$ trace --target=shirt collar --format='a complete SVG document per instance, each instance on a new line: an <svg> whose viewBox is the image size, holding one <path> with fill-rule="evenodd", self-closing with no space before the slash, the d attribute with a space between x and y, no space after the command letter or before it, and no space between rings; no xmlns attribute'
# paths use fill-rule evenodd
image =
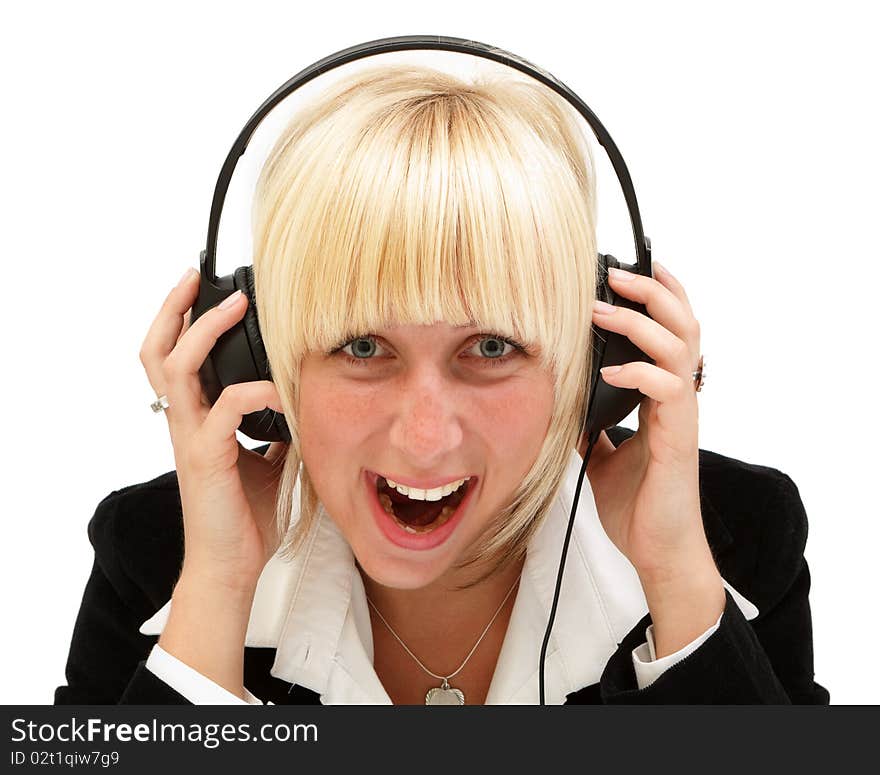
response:
<svg viewBox="0 0 880 775"><path fill-rule="evenodd" d="M257 584L245 641L247 646L276 648L272 676L319 692L323 704L388 704L392 703L373 668L372 630L364 586L348 543L321 504L315 522L299 554L289 561L276 554L266 565ZM554 623L545 661L545 701L549 704L563 704L567 694L598 682L607 662L627 633L649 612L637 571L609 539L600 522L588 477L584 476ZM583 459L573 450L559 491L549 514L529 543L520 584L485 704L537 704L539 700L539 656L553 598L560 555ZM163 629L172 605L170 600L140 627L141 634L158 635ZM748 621L758 616L759 610L724 579L724 584ZM293 503L298 503L298 484Z"/></svg>

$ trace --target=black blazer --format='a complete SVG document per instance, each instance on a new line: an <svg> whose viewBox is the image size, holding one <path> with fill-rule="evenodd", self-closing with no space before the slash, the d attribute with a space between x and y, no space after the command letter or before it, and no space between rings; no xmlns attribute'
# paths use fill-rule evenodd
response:
<svg viewBox="0 0 880 775"><path fill-rule="evenodd" d="M720 572L729 583L759 607L759 616L748 622L729 593L719 628L695 651L671 667L645 689L638 690L630 653L646 639L645 631L651 620L649 613L627 634L607 663L599 682L569 694L565 704L830 704L829 691L814 681L811 613L808 600L810 576L804 552L809 524L796 486L788 476L775 469L747 463L700 449L699 464L701 508L707 538ZM158 635L141 635L139 626L169 600L180 571L184 550L182 513L176 471L114 491L100 502L87 528L96 555L74 628L66 669L67 684L55 689L54 704L188 704L185 698L145 668L145 661ZM270 674L276 649L247 646L244 655L244 685L261 700L281 704L320 704L319 695L304 687L290 685ZM634 432L618 425L606 432L615 446Z"/></svg>

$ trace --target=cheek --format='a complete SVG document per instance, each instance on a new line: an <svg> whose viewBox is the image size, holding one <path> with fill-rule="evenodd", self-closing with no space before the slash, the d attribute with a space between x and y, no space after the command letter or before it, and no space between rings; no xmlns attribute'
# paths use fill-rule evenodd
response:
<svg viewBox="0 0 880 775"><path fill-rule="evenodd" d="M503 459L511 466L510 470L527 473L544 442L553 408L553 383L543 378L514 380L480 397L473 413L474 422L478 422L480 435L492 445L496 458Z"/></svg>
<svg viewBox="0 0 880 775"><path fill-rule="evenodd" d="M307 464L314 460L323 459L328 463L345 459L340 452L362 443L378 427L382 427L383 421L381 414L383 404L380 400L381 390L374 388L356 389L349 383L342 385L329 379L311 380L304 377L301 382L299 428L303 454Z"/></svg>
<svg viewBox="0 0 880 775"><path fill-rule="evenodd" d="M346 465L346 461L359 459L360 449L379 420L362 391L354 391L349 384L343 388L330 379L309 378L304 375L301 380L298 423L302 457L316 492L333 520L351 541L350 522L355 511L353 498L360 497L359 469ZM351 487L340 487L342 481L350 481Z"/></svg>

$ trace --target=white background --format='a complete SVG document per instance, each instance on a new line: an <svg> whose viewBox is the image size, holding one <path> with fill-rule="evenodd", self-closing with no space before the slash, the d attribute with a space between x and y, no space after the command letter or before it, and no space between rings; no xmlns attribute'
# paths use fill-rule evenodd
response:
<svg viewBox="0 0 880 775"><path fill-rule="evenodd" d="M3 93L0 245L6 268L2 396L5 424L2 587L4 632L0 703L49 703L61 683L73 626L93 557L85 528L99 500L112 491L174 468L166 423L147 406L154 397L138 359L140 344L165 295L203 247L212 192L221 163L245 121L277 86L318 58L356 43L393 35L442 34L478 40L515 52L554 74L585 99L611 133L629 166L654 254L685 284L700 323L708 377L700 399L700 447L782 470L797 482L811 522L806 554L811 569L816 679L830 690L833 704L878 702L880 679L872 654L880 637L875 571L880 515L875 498L878 426L871 391L876 387L878 150L876 31L866 3L474 2L249 3L35 3L3 6L0 53ZM248 262L249 190L279 123L266 120L240 165L223 224L218 268L223 275ZM604 156L602 160L600 250L633 261L623 204Z"/></svg>

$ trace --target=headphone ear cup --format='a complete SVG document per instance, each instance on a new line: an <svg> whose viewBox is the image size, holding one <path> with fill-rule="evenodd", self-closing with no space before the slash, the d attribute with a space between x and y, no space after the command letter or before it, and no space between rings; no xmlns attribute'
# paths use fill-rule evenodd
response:
<svg viewBox="0 0 880 775"><path fill-rule="evenodd" d="M232 274L206 279L203 250L199 293L192 308L191 324L236 290L240 290L248 297L248 307L242 320L221 334L199 370L199 381L206 397L213 406L226 386L239 383L271 379L268 361L260 333L254 293L252 267L241 267ZM291 438L284 416L270 409L244 415L238 429L253 440L290 442Z"/></svg>
<svg viewBox="0 0 880 775"><path fill-rule="evenodd" d="M270 369L259 327L258 311L256 307L254 283L252 266L244 266L235 270L233 278L235 288L247 296L248 302L248 307L241 321L253 360L256 379L261 380L270 379Z"/></svg>
<svg viewBox="0 0 880 775"><path fill-rule="evenodd" d="M624 335L600 328L593 323L592 328L591 345L593 352L589 389L590 399L581 431L588 439L602 431L617 424L630 414L641 402L644 396L638 389L612 386L601 378L600 369L606 366L619 365L634 361L654 362ZM597 298L615 306L628 308L650 317L644 305L618 295L608 283L608 269L612 267L628 270L628 266L623 266L611 255L598 254Z"/></svg>
<svg viewBox="0 0 880 775"><path fill-rule="evenodd" d="M247 343L251 365L250 372L254 375L251 381L264 380L272 381L271 369L260 330L254 283L253 267L249 265L237 268L233 276L235 288L240 290L248 297L248 306L243 318L238 325ZM260 411L244 415L239 430L254 440L291 442L291 435L283 415L269 408Z"/></svg>

